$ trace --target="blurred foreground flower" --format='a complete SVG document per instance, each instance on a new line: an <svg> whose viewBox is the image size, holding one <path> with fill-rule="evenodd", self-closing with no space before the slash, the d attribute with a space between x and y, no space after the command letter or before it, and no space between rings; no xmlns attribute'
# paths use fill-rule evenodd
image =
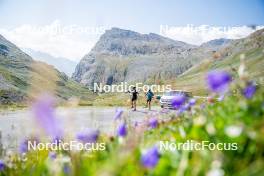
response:
<svg viewBox="0 0 264 176"><path fill-rule="evenodd" d="M99 130L85 129L84 131L77 133L76 138L77 139L85 143L92 143L96 142L99 136Z"/></svg>
<svg viewBox="0 0 264 176"><path fill-rule="evenodd" d="M186 97L182 94L178 94L174 96L172 100L172 105L174 108L178 109L185 103L186 99Z"/></svg>
<svg viewBox="0 0 264 176"><path fill-rule="evenodd" d="M27 153L29 149L28 147L30 142L34 145L34 144L38 144L39 142L40 141L36 138L32 138L30 139L26 139L21 142L19 146L19 153L24 154L22 153Z"/></svg>
<svg viewBox="0 0 264 176"><path fill-rule="evenodd" d="M44 129L46 133L52 137L53 139L62 137L62 131L59 125L59 123L55 117L55 111L54 107L55 105L55 101L53 97L51 95L47 94L42 94L44 95L39 96L32 106L32 111L35 118L39 125Z"/></svg>
<svg viewBox="0 0 264 176"><path fill-rule="evenodd" d="M158 125L158 119L154 117L150 119L148 125L151 129L152 127L152 129L157 127Z"/></svg>
<svg viewBox="0 0 264 176"><path fill-rule="evenodd" d="M192 106L194 106L196 103L196 99L195 98L191 98L189 101L189 105Z"/></svg>
<svg viewBox="0 0 264 176"><path fill-rule="evenodd" d="M28 140L25 140L21 142L19 146L19 152L22 154L28 152Z"/></svg>
<svg viewBox="0 0 264 176"><path fill-rule="evenodd" d="M117 108L116 111L114 118L115 120L120 119L123 113L123 110L119 108Z"/></svg>
<svg viewBox="0 0 264 176"><path fill-rule="evenodd" d="M127 134L127 128L125 123L123 123L120 125L119 126L117 130L117 135L120 137L125 137Z"/></svg>
<svg viewBox="0 0 264 176"><path fill-rule="evenodd" d="M66 175L70 175L71 171L71 169L69 165L69 163L68 165L67 163L63 165L63 171Z"/></svg>
<svg viewBox="0 0 264 176"><path fill-rule="evenodd" d="M151 148L145 153L141 156L141 163L144 167L149 168L154 168L157 164L159 160L159 157L158 148L155 146Z"/></svg>
<svg viewBox="0 0 264 176"><path fill-rule="evenodd" d="M227 136L228 135L230 137L238 137L241 133L243 129L241 126L237 126L233 125L232 126L228 126L225 128L225 132Z"/></svg>
<svg viewBox="0 0 264 176"><path fill-rule="evenodd" d="M220 102L223 101L225 97L225 95L223 94L221 95L216 99Z"/></svg>
<svg viewBox="0 0 264 176"><path fill-rule="evenodd" d="M48 154L49 159L53 160L56 159L57 155L56 152L51 151L50 153L49 151L49 156Z"/></svg>
<svg viewBox="0 0 264 176"><path fill-rule="evenodd" d="M180 110L184 112L185 111L189 110L190 108L190 106L188 102L187 104L185 104L182 106L181 106Z"/></svg>
<svg viewBox="0 0 264 176"><path fill-rule="evenodd" d="M4 170L5 168L5 164L3 160L0 160L0 172Z"/></svg>
<svg viewBox="0 0 264 176"><path fill-rule="evenodd" d="M222 94L228 91L229 85L231 81L231 77L230 74L224 71L211 71L213 72L209 72L207 76L207 82L209 89L213 92L219 93Z"/></svg>
<svg viewBox="0 0 264 176"><path fill-rule="evenodd" d="M248 84L243 90L243 94L245 98L250 99L252 98L256 91L256 85L253 83L252 82L248 83Z"/></svg>

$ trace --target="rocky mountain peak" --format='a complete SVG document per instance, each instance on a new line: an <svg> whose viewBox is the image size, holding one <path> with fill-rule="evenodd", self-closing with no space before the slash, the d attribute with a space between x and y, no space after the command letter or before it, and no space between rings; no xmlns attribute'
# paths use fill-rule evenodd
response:
<svg viewBox="0 0 264 176"><path fill-rule="evenodd" d="M99 40L91 51L93 53L101 53L113 55L130 56L150 54L165 52L171 52L177 50L185 50L193 47L193 46L183 42L173 40L153 33L147 34L142 34L129 30L122 29L118 28L113 28L107 31L101 36Z"/></svg>

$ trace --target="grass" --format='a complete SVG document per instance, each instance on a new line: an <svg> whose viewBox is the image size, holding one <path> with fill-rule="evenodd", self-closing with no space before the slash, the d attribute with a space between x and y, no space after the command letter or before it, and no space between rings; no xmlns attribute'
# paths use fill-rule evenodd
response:
<svg viewBox="0 0 264 176"><path fill-rule="evenodd" d="M21 106L25 106L27 104L25 102L30 100L35 97L42 92L50 92L56 95L63 105L65 100L75 97L79 99L84 104L91 104L96 96L92 91L78 83L72 80L62 73L61 73L53 67L42 62L32 61L26 61L18 59L14 59L1 55L0 62L0 73L4 80L7 84L9 86L6 90L4 89L0 92L5 101L0 103L5 106L10 105L10 106L16 104ZM16 99L15 96L19 97L23 97L23 99Z"/></svg>
<svg viewBox="0 0 264 176"><path fill-rule="evenodd" d="M194 95L207 95L208 93L206 87L204 87L205 83L205 79L208 71L218 69L225 70L233 73L233 76L237 77L237 71L239 67L240 63L240 55L243 54L245 55L245 64L247 67L247 71L253 81L254 80L260 84L263 84L264 70L263 72L264 62L264 54L263 49L259 48L258 49L254 49L246 52L242 52L228 57L223 59L219 58L220 59L216 59L204 60L203 62L189 70L175 79L176 80L169 80L168 83L172 84L175 89L181 89L193 92Z"/></svg>
<svg viewBox="0 0 264 176"><path fill-rule="evenodd" d="M144 176L149 175L153 176L166 175L189 175L194 176L216 174L232 175L237 176L243 175L252 176L259 176L263 174L264 170L264 132L263 128L264 122L264 88L260 86L256 93L252 99L246 99L241 95L239 91L226 97L223 102L217 102L213 104L206 104L204 108L193 107L191 111L187 111L177 117L173 112L166 114L156 114L156 117L160 119L158 127L151 130L145 122L134 128L134 124L128 124L128 135L122 139L116 136L100 135L98 142L106 142L106 150L89 152L85 151L57 151L56 159L52 159L48 156L50 152L45 150L35 151L30 151L23 155L19 154L12 154L3 161L9 163L0 175L83 175L121 175ZM160 150L158 162L153 168L145 168L141 162L141 158L145 150L159 143L159 141L168 141L174 143L186 142L188 140L192 140L197 142L208 141L215 144L222 143L236 143L238 147L236 150L209 150L209 147L202 150ZM123 116L121 121L116 123L124 121L129 121L129 116ZM235 81L232 87L235 89L240 89ZM170 116L170 120L166 121L162 120L166 116ZM71 139L65 138L66 141Z"/></svg>

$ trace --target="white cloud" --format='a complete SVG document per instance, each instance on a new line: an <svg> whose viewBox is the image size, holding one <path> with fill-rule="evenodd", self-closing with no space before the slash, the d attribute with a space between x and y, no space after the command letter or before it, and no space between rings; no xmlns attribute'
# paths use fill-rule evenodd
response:
<svg viewBox="0 0 264 176"><path fill-rule="evenodd" d="M65 26L60 23L61 22L57 20L52 23L48 25L42 26L38 26L30 25L26 24L15 28L10 30L0 28L0 33L9 40L14 43L21 48L30 48L34 50L45 52L57 57L65 57L72 60L80 60L84 55L88 53L90 49L94 46L100 35L104 32L106 28L102 27L84 27L76 25Z"/></svg>
<svg viewBox="0 0 264 176"><path fill-rule="evenodd" d="M210 25L192 26L194 25L180 26L175 26L161 25L160 28L160 35L161 35L177 40L185 42L192 44L199 45L205 42L215 39L224 38L233 39L237 39L242 38L247 36L253 32L262 28L264 28L264 26L258 26L254 29L251 27L246 26L230 27L208 26Z"/></svg>
<svg viewBox="0 0 264 176"><path fill-rule="evenodd" d="M99 38L102 33L110 27L99 26L95 27L86 27L75 25L62 25L59 20L55 20L54 22L48 25L40 26L26 24L9 30L0 28L0 33L9 40L14 43L21 48L30 48L34 50L45 52L57 57L65 57L69 59L77 61L81 59L84 55L88 53L95 44ZM234 27L216 27L205 25L199 26L195 26L189 25L182 27L167 26L161 25L160 28L160 34L167 37L177 40L186 42L192 44L198 45L204 42L214 39L221 38L225 38L236 39L245 37L256 30L246 26ZM256 29L264 28L264 26L257 26Z"/></svg>

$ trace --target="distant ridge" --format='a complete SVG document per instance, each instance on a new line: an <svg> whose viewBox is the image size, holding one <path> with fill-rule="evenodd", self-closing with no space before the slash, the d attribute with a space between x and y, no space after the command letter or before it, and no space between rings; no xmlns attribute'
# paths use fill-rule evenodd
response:
<svg viewBox="0 0 264 176"><path fill-rule="evenodd" d="M38 51L32 50L34 49L27 48L23 48L22 50L29 55L35 60L41 61L54 66L57 69L62 72L63 72L70 77L74 71L77 64L77 62L75 62L69 59L61 57L56 57L44 52Z"/></svg>

